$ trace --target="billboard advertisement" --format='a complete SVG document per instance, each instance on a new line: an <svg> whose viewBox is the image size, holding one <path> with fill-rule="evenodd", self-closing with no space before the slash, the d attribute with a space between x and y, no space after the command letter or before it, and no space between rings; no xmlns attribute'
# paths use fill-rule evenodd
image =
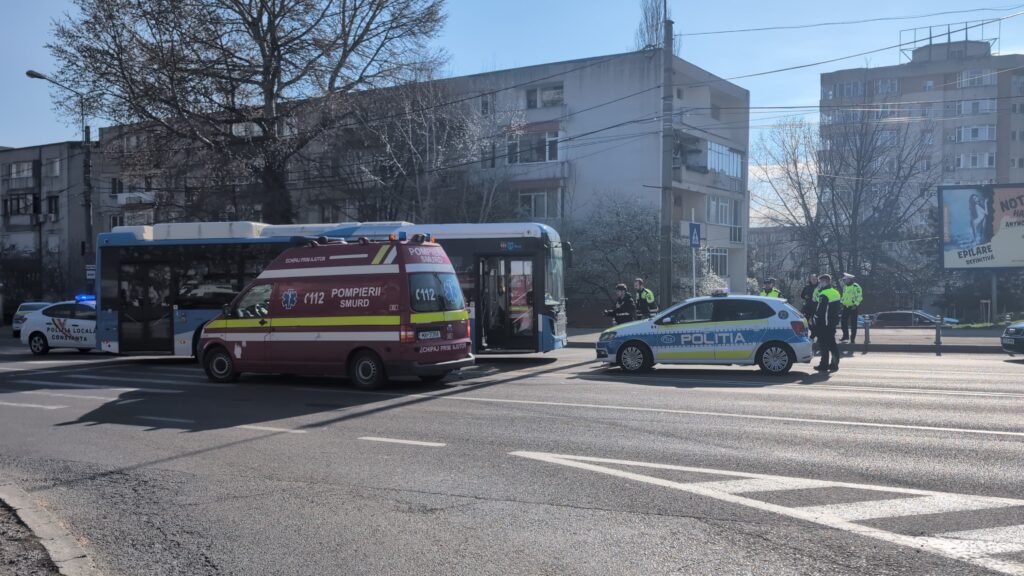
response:
<svg viewBox="0 0 1024 576"><path fill-rule="evenodd" d="M942 253L943 267L947 269L980 269L1024 267L1024 184L1006 185L973 185L940 187L939 194L942 234Z"/></svg>

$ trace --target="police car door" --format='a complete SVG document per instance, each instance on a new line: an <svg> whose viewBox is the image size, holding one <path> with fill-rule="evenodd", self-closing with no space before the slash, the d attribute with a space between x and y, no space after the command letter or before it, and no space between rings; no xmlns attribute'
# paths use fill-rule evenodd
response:
<svg viewBox="0 0 1024 576"><path fill-rule="evenodd" d="M68 347L77 344L73 341L71 332L72 328L71 324L73 316L74 304L67 303L55 305L45 309L42 313L45 318L44 325L44 330L48 343L50 347Z"/></svg>
<svg viewBox="0 0 1024 576"><path fill-rule="evenodd" d="M718 363L748 363L753 361L753 355L764 340L770 318L774 317L774 310L764 302L745 299L724 299L715 302L714 318L712 328L715 341L715 358Z"/></svg>
<svg viewBox="0 0 1024 576"><path fill-rule="evenodd" d="M655 330L658 335L658 341L654 348L655 361L661 363L699 363L713 361L715 357L712 342L706 341L705 335L713 317L713 301L707 300L688 304L666 314L657 320Z"/></svg>

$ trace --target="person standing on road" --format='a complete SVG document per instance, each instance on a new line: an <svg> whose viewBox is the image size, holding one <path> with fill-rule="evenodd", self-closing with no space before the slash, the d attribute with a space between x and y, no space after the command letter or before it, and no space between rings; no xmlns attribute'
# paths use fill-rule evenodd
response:
<svg viewBox="0 0 1024 576"><path fill-rule="evenodd" d="M845 342L849 341L852 345L856 342L856 338L858 326L857 324L859 308L863 300L863 291L859 284L854 281L855 275L848 273L844 273L843 278L844 289L841 298L842 310L841 317L842 335L841 342Z"/></svg>
<svg viewBox="0 0 1024 576"><path fill-rule="evenodd" d="M808 323L811 331L811 337L814 338L814 316L817 304L818 280L818 273L811 273L808 278L806 283L801 292L801 297L803 301L803 305L801 311Z"/></svg>
<svg viewBox="0 0 1024 576"><path fill-rule="evenodd" d="M763 288L759 295L768 297L777 298L781 298L781 294L779 290L775 288L775 279L770 277L764 281Z"/></svg>
<svg viewBox="0 0 1024 576"><path fill-rule="evenodd" d="M832 277L828 274L822 274L819 278L819 294L815 317L815 325L818 343L821 350L821 361L815 370L832 372L837 371L840 358L840 351L835 339L835 332L839 323L841 303L841 295L832 285Z"/></svg>
<svg viewBox="0 0 1024 576"><path fill-rule="evenodd" d="M616 295L615 308L603 311L605 315L613 318L615 324L618 325L635 320L636 308L633 298L629 293L625 284L620 284L616 286L615 291Z"/></svg>
<svg viewBox="0 0 1024 576"><path fill-rule="evenodd" d="M658 312L658 308L655 302L655 295L650 289L645 287L643 278L636 278L634 282L634 287L636 291L635 301L637 312L637 319L641 320L651 318Z"/></svg>

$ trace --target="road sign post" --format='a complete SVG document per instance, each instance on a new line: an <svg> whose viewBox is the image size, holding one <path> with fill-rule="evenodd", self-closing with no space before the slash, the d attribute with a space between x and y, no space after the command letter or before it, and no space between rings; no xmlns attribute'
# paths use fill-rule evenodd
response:
<svg viewBox="0 0 1024 576"><path fill-rule="evenodd" d="M692 252L691 268L692 270L692 284L693 296L697 297L696 278L697 256L697 250L700 246L700 223L690 222L689 227L689 233L690 245Z"/></svg>

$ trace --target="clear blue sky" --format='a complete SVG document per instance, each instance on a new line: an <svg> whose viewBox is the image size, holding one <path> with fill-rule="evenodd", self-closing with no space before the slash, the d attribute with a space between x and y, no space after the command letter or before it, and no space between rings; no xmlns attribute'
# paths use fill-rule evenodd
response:
<svg viewBox="0 0 1024 576"><path fill-rule="evenodd" d="M678 33L924 14L984 7L1001 7L1007 10L845 26L682 38L682 57L720 76L729 77L832 58L899 44L901 29L985 19L1024 10L1024 4L1013 0L904 0L897 2L878 0L838 3L804 0L773 2L758 0L699 2L692 0L669 0ZM448 25L436 44L449 52L448 74L458 75L632 50L634 30L639 17L638 0L519 0L513 3L490 0L448 0ZM43 45L49 37L50 23L72 7L70 0L2 0L4 16L0 37L0 110L4 111L0 129L0 146L24 146L81 137L74 123L54 115L46 83L24 77L25 69L53 70L53 62ZM899 62L896 48L880 53L823 66L736 82L751 91L752 106L816 104L819 96L819 73L848 67L890 65ZM1001 24L1001 53L1024 52L1024 15ZM765 114L754 114L753 127L769 123L756 120ZM94 127L104 122L92 120Z"/></svg>

